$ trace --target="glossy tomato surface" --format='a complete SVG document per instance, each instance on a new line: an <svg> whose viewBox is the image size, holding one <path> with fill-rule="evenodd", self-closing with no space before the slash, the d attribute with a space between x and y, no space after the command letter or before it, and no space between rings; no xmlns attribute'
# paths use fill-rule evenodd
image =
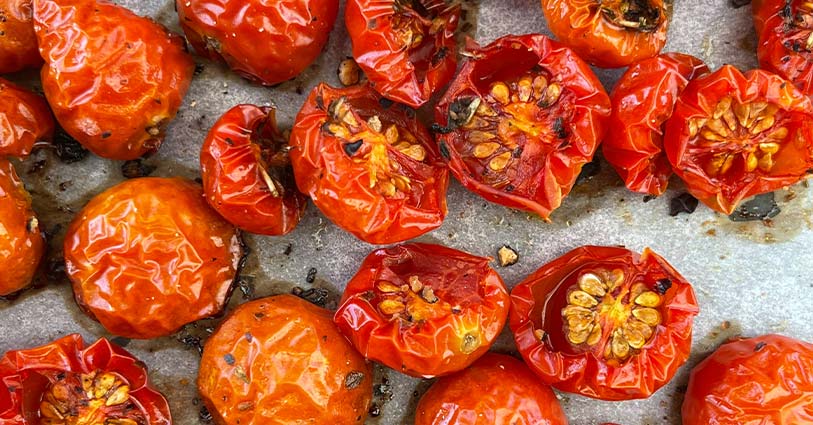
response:
<svg viewBox="0 0 813 425"><path fill-rule="evenodd" d="M339 89L320 84L311 93L298 115L290 139L290 155L298 188L310 196L317 207L335 224L364 241L377 244L395 243L413 238L439 227L447 214L446 197L448 174L430 134L415 116L414 111L381 98L368 85Z"/></svg>
<svg viewBox="0 0 813 425"><path fill-rule="evenodd" d="M743 73L728 64L715 72L691 81L681 95L665 128L664 148L676 174L685 182L690 193L710 207L729 215L742 200L752 196L773 191L800 181L813 169L813 107L810 100L791 84L777 75L761 70L754 70Z"/></svg>
<svg viewBox="0 0 813 425"><path fill-rule="evenodd" d="M87 149L102 157L120 160L131 160L156 151L162 142L165 127L174 117L189 86L194 69L194 62L186 51L184 40L148 18L139 17L128 10L106 0L34 0L34 24L41 54L46 63L41 72L44 93L61 126Z"/></svg>
<svg viewBox="0 0 813 425"><path fill-rule="evenodd" d="M198 380L199 392L217 424L266 425L303 424L307 423L344 425L364 423L372 396L372 371L370 366L339 333L331 319L331 312L291 295L279 295L242 304L227 318L207 341L204 349Z"/></svg>
<svg viewBox="0 0 813 425"><path fill-rule="evenodd" d="M169 335L188 323L220 313L225 305L241 256L241 247L237 231L208 206L198 185L178 178L138 178L121 183L94 197L77 216L68 228L64 244L66 271L72 282L76 301L86 313L97 320L111 333L125 337L145 339Z"/></svg>
<svg viewBox="0 0 813 425"><path fill-rule="evenodd" d="M499 354L487 353L468 368L455 374L438 379L422 397L417 407L415 425L567 425L567 420L555 394L549 387L539 382L522 362L512 357Z"/></svg>
<svg viewBox="0 0 813 425"><path fill-rule="evenodd" d="M568 48L541 35L504 36L483 48L473 45L468 48L470 57L436 108L435 115L438 125L440 149L448 161L452 171L465 187L491 201L510 207L534 212L545 218L559 206L572 187L583 165L591 160L605 133L610 110L610 101L601 84L587 65Z"/></svg>
<svg viewBox="0 0 813 425"><path fill-rule="evenodd" d="M47 103L44 98L26 89L0 78L0 156L27 157L35 146L50 142L53 138L55 123Z"/></svg>
<svg viewBox="0 0 813 425"><path fill-rule="evenodd" d="M773 72L794 83L804 94L809 95L813 94L813 3L803 0L754 0L752 6L755 25L759 41L757 51L760 67Z"/></svg>
<svg viewBox="0 0 813 425"><path fill-rule="evenodd" d="M0 74L11 73L39 66L43 61L39 54L36 37L32 21L32 0L0 0L0 48Z"/></svg>
<svg viewBox="0 0 813 425"><path fill-rule="evenodd" d="M444 375L464 369L487 351L506 324L508 305L508 294L502 279L488 264L490 260L438 245L414 243L373 251L365 260L356 274L346 286L335 320L340 330L365 357L412 376L429 377Z"/></svg>
<svg viewBox="0 0 813 425"><path fill-rule="evenodd" d="M0 422L7 425L72 424L171 425L172 421L167 400L151 386L145 365L125 350L103 338L86 347L81 335L71 334L41 347L9 351L0 360L0 380L4 390L0 392Z"/></svg>
<svg viewBox="0 0 813 425"><path fill-rule="evenodd" d="M673 173L672 168L663 151L663 125L672 114L678 97L690 80L709 72L708 68L700 59L681 53L666 53L653 58L646 59L631 66L618 81L611 95L612 109L608 133L602 145L603 155L618 173L630 190L655 196L663 194Z"/></svg>
<svg viewBox="0 0 813 425"><path fill-rule="evenodd" d="M13 164L6 159L0 158L0 230L0 271L0 296L10 295L30 285L45 250L45 242L40 224L31 206L31 198L16 173Z"/></svg>
<svg viewBox="0 0 813 425"><path fill-rule="evenodd" d="M813 423L813 345L781 335L772 334L752 338L738 339L725 343L692 370L682 408L683 425L792 425Z"/></svg>
<svg viewBox="0 0 813 425"><path fill-rule="evenodd" d="M646 398L668 382L690 354L693 319L699 312L692 286L661 257L647 248L641 256L621 247L585 246L574 250L541 267L512 290L510 323L518 349L529 366L544 382L558 389L604 400L621 400Z"/></svg>
<svg viewBox="0 0 813 425"><path fill-rule="evenodd" d="M365 73L375 89L385 97L413 107L419 107L428 101L435 93L452 79L457 66L457 45L455 34L460 18L461 8L459 3L447 0L348 0L345 18L348 32L353 45L353 54L356 61Z"/></svg>

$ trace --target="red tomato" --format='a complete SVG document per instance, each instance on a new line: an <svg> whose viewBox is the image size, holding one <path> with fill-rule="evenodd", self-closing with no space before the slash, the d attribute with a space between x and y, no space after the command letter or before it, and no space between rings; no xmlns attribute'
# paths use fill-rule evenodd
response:
<svg viewBox="0 0 813 425"><path fill-rule="evenodd" d="M468 60L436 108L440 149L449 162L451 170L464 186L490 201L510 207L534 212L545 218L559 206L574 184L584 163L590 162L604 133L610 112L610 101L601 84L587 65L569 49L541 35L505 36L483 48L471 46Z"/></svg>
<svg viewBox="0 0 813 425"><path fill-rule="evenodd" d="M367 257L356 274L346 286L335 320L340 330L365 357L412 376L429 377L444 375L464 369L487 351L504 327L508 311L508 295L502 279L488 264L490 260L438 245L416 243L376 250Z"/></svg>
<svg viewBox="0 0 813 425"><path fill-rule="evenodd" d="M458 373L438 379L422 397L417 407L415 425L567 425L567 419L555 395L549 387L538 382L528 368L520 361L505 355L487 353L468 368Z"/></svg>
<svg viewBox="0 0 813 425"><path fill-rule="evenodd" d="M806 95L813 95L813 4L805 0L754 0L752 4L755 24L759 40L757 50L760 67L776 73L782 77L791 81Z"/></svg>
<svg viewBox="0 0 813 425"><path fill-rule="evenodd" d="M32 0L0 0L0 59L0 74L12 73L28 68L38 67L43 61L38 51L36 38L32 22Z"/></svg>
<svg viewBox="0 0 813 425"><path fill-rule="evenodd" d="M734 340L724 344L692 370L682 408L683 425L792 425L813 423L813 345L784 336L772 334L751 338Z"/></svg>
<svg viewBox="0 0 813 425"><path fill-rule="evenodd" d="M416 108L427 102L437 91L451 80L457 67L457 46L455 34L460 18L461 9L460 4L442 0L348 0L345 18L348 32L352 42L354 58L370 80L374 88L385 97Z"/></svg>
<svg viewBox="0 0 813 425"><path fill-rule="evenodd" d="M672 116L667 122L665 129L664 150L677 175L684 180L690 193L711 208L729 215L743 199L794 184L806 176L813 167L813 106L808 98L785 80L771 73L760 70L749 71L744 75L734 67L726 65L713 73L691 81L681 95Z"/></svg>
<svg viewBox="0 0 813 425"><path fill-rule="evenodd" d="M709 72L707 67L699 58L679 53L666 53L653 58L646 59L631 66L618 81L611 96L612 108L608 134L603 143L602 148L605 159L614 167L630 190L656 196L663 194L673 173L672 168L663 151L663 125L672 114L676 102L689 80Z"/></svg>
<svg viewBox="0 0 813 425"><path fill-rule="evenodd" d="M540 268L512 290L510 323L518 349L529 366L546 383L558 389L604 400L621 400L646 398L668 382L688 357L690 351L693 319L699 312L691 285L662 258L647 248L641 256L624 248L586 246L574 250Z"/></svg>
<svg viewBox="0 0 813 425"><path fill-rule="evenodd" d="M287 142L276 128L275 109L268 107L259 107L251 105L238 105L225 113L212 128L203 144L200 161L205 195L209 204L231 223L248 232L267 235L280 235L288 233L294 229L304 214L307 200L296 188L287 151Z"/></svg>
<svg viewBox="0 0 813 425"><path fill-rule="evenodd" d="M0 228L2 232L0 236L0 271L0 296L6 296L21 290L30 284L45 251L45 242L39 222L31 206L31 198L15 171L12 163L0 156Z"/></svg>
<svg viewBox="0 0 813 425"><path fill-rule="evenodd" d="M171 425L172 421L167 400L151 386L144 363L134 357L128 352L103 338L86 348L81 335L72 334L41 347L10 351L0 360L0 380L5 391L0 391L0 422L6 425L73 424L132 424Z"/></svg>
<svg viewBox="0 0 813 425"><path fill-rule="evenodd" d="M27 157L36 146L50 142L53 137L55 126L54 120L45 99L24 88L18 86L0 77L0 156Z"/></svg>
<svg viewBox="0 0 813 425"><path fill-rule="evenodd" d="M290 139L291 150L290 155L297 184L302 192L310 195L317 207L335 224L366 242L378 244L394 243L413 238L439 227L446 215L446 191L448 184L448 173L428 132L418 120L412 110L382 99L368 85L339 89L320 84L311 93L298 115Z"/></svg>

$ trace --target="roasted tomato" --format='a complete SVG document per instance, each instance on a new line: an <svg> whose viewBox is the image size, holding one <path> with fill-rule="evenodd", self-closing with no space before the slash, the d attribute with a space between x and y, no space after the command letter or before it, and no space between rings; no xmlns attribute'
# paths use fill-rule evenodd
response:
<svg viewBox="0 0 813 425"><path fill-rule="evenodd" d="M669 22L671 18L671 0L541 0L542 7L551 32L561 41L572 48L583 58L592 64L604 68L614 68L626 66L646 58L656 56L664 46Z"/></svg>
<svg viewBox="0 0 813 425"><path fill-rule="evenodd" d="M331 319L330 312L291 295L279 295L242 304L227 318L207 341L204 350L198 378L199 392L217 424L266 425L303 423L344 425L364 423L372 396L372 369L337 330Z"/></svg>
<svg viewBox="0 0 813 425"><path fill-rule="evenodd" d="M0 0L0 59L0 74L11 73L39 66L43 61L39 53L32 21L32 0Z"/></svg>
<svg viewBox="0 0 813 425"><path fill-rule="evenodd" d="M458 373L438 379L422 397L417 407L415 425L567 425L567 420L557 398L549 387L540 383L522 362L506 355L487 353L468 368Z"/></svg>
<svg viewBox="0 0 813 425"><path fill-rule="evenodd" d="M283 0L279 1L251 0L243 1L221 0L176 0L176 8L185 34L198 53L213 60L225 62L231 69L247 79L267 85L274 85L288 80L298 75L319 56L325 46L336 19L339 5L338 0Z"/></svg>
<svg viewBox="0 0 813 425"><path fill-rule="evenodd" d="M656 196L663 194L673 173L671 165L663 152L663 125L672 114L678 97L689 81L708 72L708 68L701 60L689 55L678 53L667 53L653 58L646 59L630 67L617 83L611 96L612 112L608 133L602 145L604 157L614 167L630 190Z"/></svg>
<svg viewBox="0 0 813 425"><path fill-rule="evenodd" d="M805 95L813 95L813 3L806 0L754 0L752 4L755 24L759 40L757 50L760 66L767 70L772 71L794 83Z"/></svg>
<svg viewBox="0 0 813 425"><path fill-rule="evenodd" d="M558 389L604 400L620 400L646 398L668 382L688 357L691 348L692 322L698 311L695 295L689 283L661 257L648 249L640 256L624 248L588 246L574 250L540 268L512 290L510 323L518 349L529 366L546 383Z"/></svg>
<svg viewBox="0 0 813 425"><path fill-rule="evenodd" d="M185 49L184 40L148 18L138 17L128 10L105 0L34 0L34 24L41 54L46 63L41 73L44 92L59 122L66 132L95 154L109 159L128 160L156 151L162 142L164 129L175 115L189 86L194 69L194 62Z"/></svg>
<svg viewBox="0 0 813 425"><path fill-rule="evenodd" d="M746 424L785 425L808 424L813 422L813 345L784 336L772 334L751 338L734 340L724 344L692 370L682 409L683 425L741 425Z"/></svg>
<svg viewBox="0 0 813 425"><path fill-rule="evenodd" d="M296 188L289 160L287 142L277 129L274 108L249 105L238 105L225 113L210 131L203 145L201 155L201 170L204 191L209 204L231 223L248 232L267 235L281 235L292 231L297 225L305 211L307 200Z"/></svg>
<svg viewBox="0 0 813 425"><path fill-rule="evenodd" d="M376 250L367 257L356 274L346 286L335 320L342 332L365 357L412 376L425 377L444 375L464 369L487 351L504 327L508 308L508 295L502 279L488 264L490 260L438 245L416 243Z"/></svg>
<svg viewBox="0 0 813 425"><path fill-rule="evenodd" d="M31 199L17 175L12 164L7 160L0 157L0 230L0 268L3 272L0 276L0 297L17 292L30 284L43 255L45 248L45 243L39 222L31 206Z"/></svg>
<svg viewBox="0 0 813 425"><path fill-rule="evenodd" d="M469 47L471 59L467 61L435 110L441 151L449 161L452 171L464 186L492 202L537 213L545 218L558 207L573 185L583 165L591 160L604 134L611 103L601 84L587 65L569 49L541 35L505 36L484 48Z"/></svg>
<svg viewBox="0 0 813 425"><path fill-rule="evenodd" d="M97 320L111 333L130 338L152 338L169 335L190 322L220 313L227 299L241 256L240 240L236 230L207 205L199 185L181 179L137 178L116 185L91 200L69 226L64 243L64 251L67 273L72 282L76 301L86 313Z"/></svg>
<svg viewBox="0 0 813 425"><path fill-rule="evenodd" d="M298 188L310 196L318 208L331 220L340 227L369 243L383 244L399 242L421 235L440 226L446 214L446 191L448 184L448 173L429 134L411 110L381 98L368 85L339 89L320 84L311 93L296 119L290 142L292 149L290 155Z"/></svg>
<svg viewBox="0 0 813 425"><path fill-rule="evenodd" d="M27 157L36 145L40 145L51 141L55 127L55 123L47 103L44 98L28 90L18 86L0 77L0 156Z"/></svg>
<svg viewBox="0 0 813 425"><path fill-rule="evenodd" d="M0 392L0 422L6 425L72 424L165 425L172 424L169 406L166 399L157 391L151 387L145 365L123 349L103 338L86 348L81 335L72 334L41 347L7 352L0 362L0 379L5 390Z"/></svg>
<svg viewBox="0 0 813 425"><path fill-rule="evenodd" d="M461 8L459 3L447 0L349 0L345 16L347 28L353 45L353 55L377 91L385 97L413 107L419 107L428 101L437 91L451 80L457 67L457 47L455 32L460 18Z"/></svg>
<svg viewBox="0 0 813 425"><path fill-rule="evenodd" d="M810 100L791 84L776 75L760 70L749 71L744 75L734 67L726 65L712 74L692 80L681 95L672 116L665 126L664 149L677 175L685 181L690 193L710 207L729 215L743 199L794 184L806 176L813 167L813 107Z"/></svg>

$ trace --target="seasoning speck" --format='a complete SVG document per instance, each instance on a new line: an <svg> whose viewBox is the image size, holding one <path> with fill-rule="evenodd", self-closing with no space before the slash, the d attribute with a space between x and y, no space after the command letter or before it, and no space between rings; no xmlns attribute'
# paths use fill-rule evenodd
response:
<svg viewBox="0 0 813 425"><path fill-rule="evenodd" d="M345 387L348 389L354 389L358 387L363 382L365 375L363 372L357 371L352 371L346 376L345 383Z"/></svg>

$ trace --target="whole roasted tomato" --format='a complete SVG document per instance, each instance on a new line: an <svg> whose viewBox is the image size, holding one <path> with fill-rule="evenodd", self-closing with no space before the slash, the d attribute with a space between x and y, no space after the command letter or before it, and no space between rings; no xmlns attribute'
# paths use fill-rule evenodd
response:
<svg viewBox="0 0 813 425"><path fill-rule="evenodd" d="M569 49L541 35L503 36L484 48L469 46L470 57L436 108L440 149L449 163L452 171L465 187L491 201L510 207L534 212L546 219L569 192L585 163L590 162L604 134L611 103L601 84L587 65Z"/></svg>
<svg viewBox="0 0 813 425"><path fill-rule="evenodd" d="M754 0L752 4L755 24L759 40L757 50L758 59L762 68L776 73L782 77L791 81L806 95L813 95L813 3L805 0Z"/></svg>
<svg viewBox="0 0 813 425"><path fill-rule="evenodd" d="M724 344L692 370L682 409L683 425L792 425L813 423L813 345L780 335L771 334L752 338L734 340Z"/></svg>
<svg viewBox="0 0 813 425"><path fill-rule="evenodd" d="M31 206L31 199L17 175L11 162L0 157L0 230L0 271L0 296L12 294L28 286L31 282L43 255L45 248L44 237L37 218Z"/></svg>
<svg viewBox="0 0 813 425"><path fill-rule="evenodd" d="M440 226L446 214L446 190L448 186L448 174L431 136L411 111L382 98L366 85L339 89L320 84L311 93L298 115L290 139L291 150L290 155L298 188L312 198L316 206L335 224L366 242L380 244L395 243L416 237Z"/></svg>
<svg viewBox="0 0 813 425"><path fill-rule="evenodd" d="M710 207L729 215L743 199L794 184L806 176L813 167L813 107L810 100L790 83L774 74L760 70L751 70L744 75L734 67L726 65L712 74L692 80L681 95L673 114L665 126L664 149L677 175L685 181L690 193Z"/></svg>
<svg viewBox="0 0 813 425"><path fill-rule="evenodd" d="M457 67L457 47L455 32L460 18L461 8L459 3L447 0L348 0L345 17L347 27L353 46L354 58L369 79L375 89L385 97L413 107L419 107L428 101L435 92L451 80Z"/></svg>
<svg viewBox="0 0 813 425"><path fill-rule="evenodd" d="M671 18L671 0L540 0L550 30L560 41L569 46L587 61L594 65L604 68L614 68L626 66L646 58L656 56L664 46L669 22Z"/></svg>
<svg viewBox="0 0 813 425"><path fill-rule="evenodd" d="M145 365L123 349L103 338L86 348L81 335L72 334L41 347L7 352L0 362L0 380L5 391L0 391L0 422L7 425L74 424L143 425L171 425L172 421L167 400L151 386Z"/></svg>
<svg viewBox="0 0 813 425"><path fill-rule="evenodd" d="M174 117L189 86L194 69L194 62L186 51L184 40L150 19L137 16L128 10L105 0L34 0L34 22L41 55L47 61L41 72L44 93L59 122L66 132L95 154L109 159L130 160L156 151L162 142L165 127Z"/></svg>
<svg viewBox="0 0 813 425"><path fill-rule="evenodd" d="M663 125L672 114L678 97L689 81L709 71L705 64L699 59L689 55L678 53L666 53L653 58L646 59L631 66L618 81L611 96L612 108L608 134L602 145L604 157L614 167L630 190L656 196L663 194L673 173L672 168L663 151Z"/></svg>
<svg viewBox="0 0 813 425"><path fill-rule="evenodd" d="M32 21L32 0L0 0L0 59L0 74L11 73L39 66L43 61L39 53Z"/></svg>
<svg viewBox="0 0 813 425"><path fill-rule="evenodd" d="M257 0L234 1L230 0L176 0L176 8L185 34L198 53L213 60L225 62L231 69L247 79L267 85L274 85L288 80L298 75L319 56L326 44L338 13L339 0L279 0L275 1Z"/></svg>
<svg viewBox="0 0 813 425"><path fill-rule="evenodd" d="M502 279L488 264L490 260L438 245L416 243L376 250L367 257L356 274L346 286L335 320L340 330L365 357L407 374L418 377L430 377L444 375L464 369L487 351L504 327L508 308L508 295Z"/></svg>
<svg viewBox="0 0 813 425"><path fill-rule="evenodd" d="M48 105L44 98L28 90L18 86L0 77L0 156L27 157L36 145L50 142L54 135L55 124Z"/></svg>
<svg viewBox="0 0 813 425"><path fill-rule="evenodd" d="M646 398L668 382L688 357L690 351L693 319L698 313L698 306L691 285L662 258L647 248L640 256L624 248L616 247L585 246L574 250L540 268L512 290L510 323L518 349L529 366L546 383L558 389L604 400L621 400Z"/></svg>
<svg viewBox="0 0 813 425"><path fill-rule="evenodd" d="M506 355L487 353L468 368L455 374L438 379L422 397L417 407L415 425L567 425L567 419L553 391L547 386L540 383L522 362Z"/></svg>
<svg viewBox="0 0 813 425"><path fill-rule="evenodd" d="M208 206L198 185L181 179L137 178L118 184L92 199L69 226L64 243L64 251L67 273L72 282L76 301L87 314L97 320L111 333L125 337L146 339L169 335L190 322L220 313L225 305L241 256L241 247L237 231Z"/></svg>
<svg viewBox="0 0 813 425"><path fill-rule="evenodd" d="M307 198L297 190L290 165L287 142L279 132L276 125L274 108L249 105L238 105L225 113L210 131L203 145L200 159L204 193L210 205L232 224L249 232L267 235L281 235L292 231L297 225L305 211Z"/></svg>
<svg viewBox="0 0 813 425"><path fill-rule="evenodd" d="M305 424L362 424L366 418L372 396L372 369L337 330L331 319L330 312L291 295L279 295L242 304L227 318L207 341L204 350L198 378L198 388L202 398L217 424L266 425Z"/></svg>

